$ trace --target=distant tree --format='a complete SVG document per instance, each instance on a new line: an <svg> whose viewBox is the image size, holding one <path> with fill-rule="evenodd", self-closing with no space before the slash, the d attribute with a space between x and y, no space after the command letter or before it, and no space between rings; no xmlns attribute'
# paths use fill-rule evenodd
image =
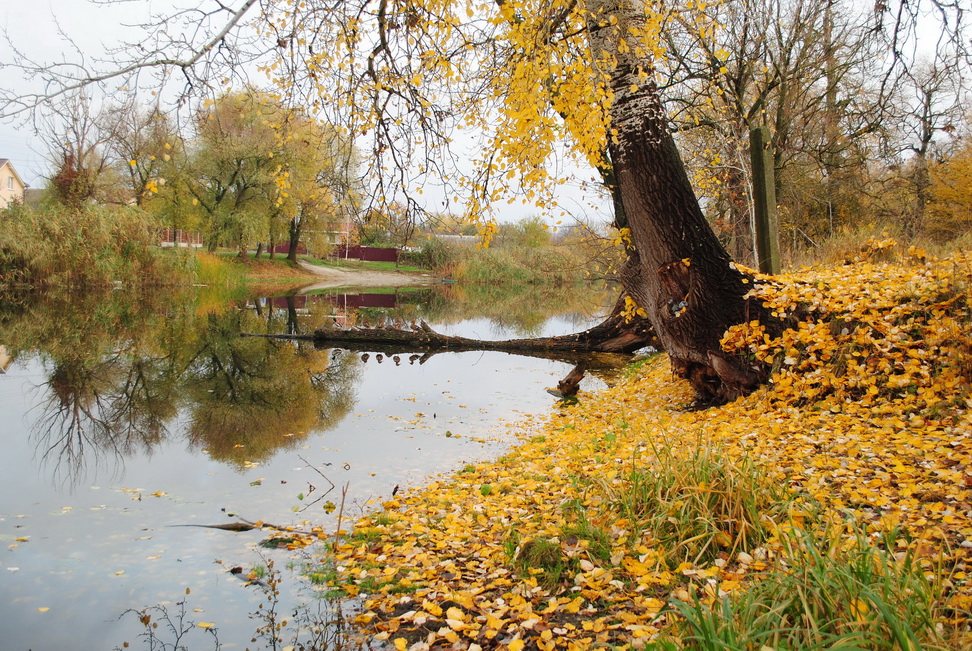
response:
<svg viewBox="0 0 972 651"><path fill-rule="evenodd" d="M679 141L694 160L695 186L710 199L709 208L722 239L728 243L735 259L751 264L754 259L754 246L749 135L754 126L769 125L773 138L778 198L789 226L811 230L806 221L828 221L839 208L838 187L859 158L853 153L856 141L884 127L880 120L882 95L863 88L879 45L871 16L838 0L740 0L708 5L701 18L692 14L671 22L664 32L667 46L663 60L667 100L673 111ZM815 203L804 203L808 182L814 184Z"/></svg>
<svg viewBox="0 0 972 651"><path fill-rule="evenodd" d="M891 132L888 145L890 162L901 174L901 180L910 187L911 209L899 212L904 219L904 231L912 236L923 231L928 204L932 202L930 168L938 157L943 155L951 140L950 135L956 131L963 118L966 95L962 87L962 76L958 60L947 63L940 60L914 69L902 85L896 116L898 128Z"/></svg>
<svg viewBox="0 0 972 651"><path fill-rule="evenodd" d="M393 203L384 208L374 207L364 212L357 222L358 239L361 244L367 246L386 246L403 247L408 245L415 233L416 226L414 221L409 214L406 206L398 203Z"/></svg>
<svg viewBox="0 0 972 651"><path fill-rule="evenodd" d="M180 179L184 190L192 199L191 203L201 214L206 233L208 250L214 251L221 242L235 243L242 257L251 244L262 238L268 230L272 201L268 188L273 185L277 163L274 159L277 136L273 125L281 118L281 108L266 95L252 88L239 92L229 93L208 104L197 113L195 120L195 140L189 152L187 173Z"/></svg>
<svg viewBox="0 0 972 651"><path fill-rule="evenodd" d="M159 181L149 176L149 188L164 198L172 211L176 206L196 214L206 233L208 249L213 250L220 244L234 244L242 257L255 243L259 254L265 243L272 254L277 243L289 241L292 260L307 231L324 230L332 221L345 219L354 211L359 194L354 177L355 154L348 140L334 129L308 116L303 110L288 107L279 99L250 87L244 91L225 94L199 110L194 121L195 138L184 144L170 137L161 145L164 161L159 169ZM179 143L181 147L166 148L171 139ZM166 189L158 187L165 180Z"/></svg>
<svg viewBox="0 0 972 651"><path fill-rule="evenodd" d="M106 146L114 136L108 110L93 108L91 99L79 91L52 103L50 109L39 127L39 131L47 147L54 171L49 181L49 188L55 200L72 209L77 210L90 201L121 202L119 177L112 173L110 156Z"/></svg>
<svg viewBox="0 0 972 651"><path fill-rule="evenodd" d="M113 108L109 113L115 125L106 146L120 175L126 178L132 202L143 207L160 191L160 183L164 185L168 174L177 164L173 157L177 157L183 148L182 139L172 119L157 106L149 108L142 107L133 98L127 102Z"/></svg>
<svg viewBox="0 0 972 651"><path fill-rule="evenodd" d="M357 213L363 191L357 178L357 156L350 141L336 129L310 117L302 110L290 108L286 112L277 134L280 153L278 167L275 172L275 196L270 228L270 243L271 255L281 227L289 244L288 259L295 261L300 244L307 234L316 235L318 248L322 247L325 232L336 230L340 224L349 223Z"/></svg>

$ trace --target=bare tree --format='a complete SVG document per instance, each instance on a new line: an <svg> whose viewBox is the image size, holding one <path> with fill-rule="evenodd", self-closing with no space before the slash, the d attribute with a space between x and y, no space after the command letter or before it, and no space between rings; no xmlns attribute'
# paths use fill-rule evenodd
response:
<svg viewBox="0 0 972 651"><path fill-rule="evenodd" d="M109 144L116 138L116 124L111 110L95 107L91 99L83 92L79 91L61 97L50 103L47 112L41 121L40 133L48 151L54 173L49 180L49 185L54 197L61 203L73 209L78 209L87 202L95 199L111 202L119 200L117 175L113 173Z"/></svg>

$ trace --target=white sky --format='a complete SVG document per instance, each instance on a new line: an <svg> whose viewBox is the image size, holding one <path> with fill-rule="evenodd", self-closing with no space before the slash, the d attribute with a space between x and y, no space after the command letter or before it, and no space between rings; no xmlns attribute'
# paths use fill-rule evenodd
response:
<svg viewBox="0 0 972 651"><path fill-rule="evenodd" d="M19 3L6 0L0 9L0 28L4 29L16 47L34 58L46 61L57 60L71 47L58 32L58 23L87 56L96 56L113 46L126 41L137 42L138 31L123 26L148 21L152 11L161 12L176 5L186 6L205 4L203 0L121 0L108 4L89 3L85 0L29 0ZM48 167L43 143L33 135L29 124L0 122L0 158L9 158L26 182L34 187L42 187ZM0 39L0 88L29 88L29 82L23 80L18 71L2 67L12 62L14 55L7 43ZM581 215L592 213L588 196L578 188L564 188L560 198L564 208ZM511 218L536 213L534 207L517 205L507 209L504 203L498 210ZM593 173L582 173L589 180ZM64 56L76 58L76 54L70 53Z"/></svg>
<svg viewBox="0 0 972 651"><path fill-rule="evenodd" d="M21 3L4 2L0 12L0 25L8 35L16 48L37 59L44 61L58 60L69 45L58 32L58 23L86 53L97 53L123 40L126 30L119 25L137 15L146 15L154 3L150 0L136 0L110 7L90 4L82 0L29 0ZM0 158L9 158L26 182L33 187L40 187L47 172L47 163L43 145L32 133L31 125L22 121L0 122ZM5 40L0 42L0 84L5 88L31 88L30 83L24 80L18 71L2 68L3 64L10 64L15 56Z"/></svg>

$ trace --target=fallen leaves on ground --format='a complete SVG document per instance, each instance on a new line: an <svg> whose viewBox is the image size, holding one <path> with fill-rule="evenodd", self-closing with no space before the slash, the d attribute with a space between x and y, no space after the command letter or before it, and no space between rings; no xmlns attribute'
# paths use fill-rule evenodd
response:
<svg viewBox="0 0 972 651"><path fill-rule="evenodd" d="M709 445L729 457L757 462L771 481L832 515L855 523L868 533L896 530L932 573L939 572L955 614L972 605L972 588L966 575L972 541L972 399L972 308L969 257L932 261L914 249L903 263L873 261L873 254L891 247L874 245L859 262L834 269L809 269L792 276L758 279L753 291L781 318L790 318L794 327L773 339L756 323L734 327L723 340L724 348L772 367L770 383L750 396L721 407L691 412L688 384L673 378L662 355L611 389L587 397L523 431L523 443L495 462L476 464L384 504L384 510L362 519L329 560L337 574L331 585L363 598L367 611L358 622L398 648L582 648L611 644L637 646L672 624L669 602L696 594L713 597L742 589L773 561L773 539L749 550L726 546L705 562L672 562L672 553L617 507L635 468L658 462L660 449L679 456ZM543 567L523 570L515 564L531 541L545 541L563 561L564 577L551 585ZM806 514L791 508L788 519L772 526L800 526Z"/></svg>

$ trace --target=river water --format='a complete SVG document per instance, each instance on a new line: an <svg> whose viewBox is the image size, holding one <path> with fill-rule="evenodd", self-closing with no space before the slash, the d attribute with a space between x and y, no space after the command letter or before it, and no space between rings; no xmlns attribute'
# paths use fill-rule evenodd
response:
<svg viewBox="0 0 972 651"><path fill-rule="evenodd" d="M556 400L545 391L570 371L571 363L487 352L384 356L374 352L316 348L312 343L238 336L242 333L308 333L318 328L408 324L423 320L442 332L487 338L559 334L580 330L598 321L611 306L611 291L494 293L439 287L421 290L277 297L239 296L231 300L200 290L134 297L118 291L98 295L4 296L0 303L0 636L4 650L148 648L281 648L294 642L341 648L340 624L318 627L319 620L340 619L349 605L320 600L319 588L306 578L314 546L300 551L262 547L271 531L237 532L198 526L260 520L279 526L333 533L340 517L344 529L376 501L474 461L497 456L511 443L506 425L549 410ZM267 583L278 586L278 602L268 599ZM283 617L289 620L276 635L267 631ZM603 386L591 378L583 388Z"/></svg>

